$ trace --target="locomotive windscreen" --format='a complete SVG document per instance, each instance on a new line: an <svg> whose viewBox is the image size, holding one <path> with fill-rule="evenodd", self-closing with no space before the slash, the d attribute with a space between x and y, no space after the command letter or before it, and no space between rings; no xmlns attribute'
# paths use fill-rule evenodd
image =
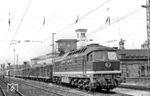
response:
<svg viewBox="0 0 150 96"><path fill-rule="evenodd" d="M106 52L102 51L96 51L95 54L95 58L93 59L98 60L102 60L102 61L106 60Z"/></svg>
<svg viewBox="0 0 150 96"><path fill-rule="evenodd" d="M116 52L108 52L108 59L111 60L117 60L117 56Z"/></svg>
<svg viewBox="0 0 150 96"><path fill-rule="evenodd" d="M108 52L102 51L96 51L94 54L94 60L99 60L104 61L108 59L109 60L117 60L117 56L116 52L112 51Z"/></svg>

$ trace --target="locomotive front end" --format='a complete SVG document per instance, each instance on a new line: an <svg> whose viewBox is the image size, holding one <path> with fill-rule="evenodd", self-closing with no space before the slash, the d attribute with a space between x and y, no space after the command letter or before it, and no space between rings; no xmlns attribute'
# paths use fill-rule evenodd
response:
<svg viewBox="0 0 150 96"><path fill-rule="evenodd" d="M106 51L95 51L93 54L94 58L93 63L93 72L94 70L93 78L94 86L96 86L96 88L104 89L106 90L110 90L116 87L120 84L121 80L120 78L121 76L120 66L120 62L117 57L116 51L112 50L106 50L108 51L104 50Z"/></svg>

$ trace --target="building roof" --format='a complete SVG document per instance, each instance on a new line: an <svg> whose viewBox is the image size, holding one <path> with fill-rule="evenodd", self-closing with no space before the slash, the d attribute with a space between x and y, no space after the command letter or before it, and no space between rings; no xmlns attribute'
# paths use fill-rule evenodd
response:
<svg viewBox="0 0 150 96"><path fill-rule="evenodd" d="M116 49L109 47L104 46L102 45L96 44L92 43L94 44L90 44L84 47L77 50L76 50L69 52L68 57L69 55L82 54L86 54L95 50L95 51L98 50L102 50L100 51L107 50L113 51Z"/></svg>
<svg viewBox="0 0 150 96"><path fill-rule="evenodd" d="M79 40L75 39L60 39L56 41L56 43L63 42L71 42L69 41L73 42L77 42Z"/></svg>
<svg viewBox="0 0 150 96"><path fill-rule="evenodd" d="M76 29L78 30L74 30L77 32L87 32L87 29Z"/></svg>
<svg viewBox="0 0 150 96"><path fill-rule="evenodd" d="M118 56L121 61L147 61L148 57L148 50L144 49L126 49L124 50L118 50L118 52L117 52L119 56Z"/></svg>
<svg viewBox="0 0 150 96"><path fill-rule="evenodd" d="M124 54L127 56L148 56L148 50L144 49L126 49L124 50L118 50L118 54L121 54L119 55Z"/></svg>

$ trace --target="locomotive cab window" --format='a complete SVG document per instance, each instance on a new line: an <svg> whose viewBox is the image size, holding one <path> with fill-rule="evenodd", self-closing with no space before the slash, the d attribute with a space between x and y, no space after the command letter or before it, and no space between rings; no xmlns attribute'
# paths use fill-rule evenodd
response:
<svg viewBox="0 0 150 96"><path fill-rule="evenodd" d="M116 52L107 52L108 54L108 59L111 60L117 60L117 56Z"/></svg>
<svg viewBox="0 0 150 96"><path fill-rule="evenodd" d="M92 53L88 55L88 61L93 61L93 54Z"/></svg>
<svg viewBox="0 0 150 96"><path fill-rule="evenodd" d="M102 51L95 51L94 54L94 60L102 60L102 61L106 60L106 52Z"/></svg>

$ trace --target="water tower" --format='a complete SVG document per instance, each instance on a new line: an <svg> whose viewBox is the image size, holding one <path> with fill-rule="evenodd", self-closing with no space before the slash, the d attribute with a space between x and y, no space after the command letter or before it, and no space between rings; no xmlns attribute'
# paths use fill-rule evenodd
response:
<svg viewBox="0 0 150 96"><path fill-rule="evenodd" d="M77 38L78 42L77 47L80 48L84 46L86 46L87 39L86 35L87 31L87 29L78 29L76 30L75 30L77 34Z"/></svg>

